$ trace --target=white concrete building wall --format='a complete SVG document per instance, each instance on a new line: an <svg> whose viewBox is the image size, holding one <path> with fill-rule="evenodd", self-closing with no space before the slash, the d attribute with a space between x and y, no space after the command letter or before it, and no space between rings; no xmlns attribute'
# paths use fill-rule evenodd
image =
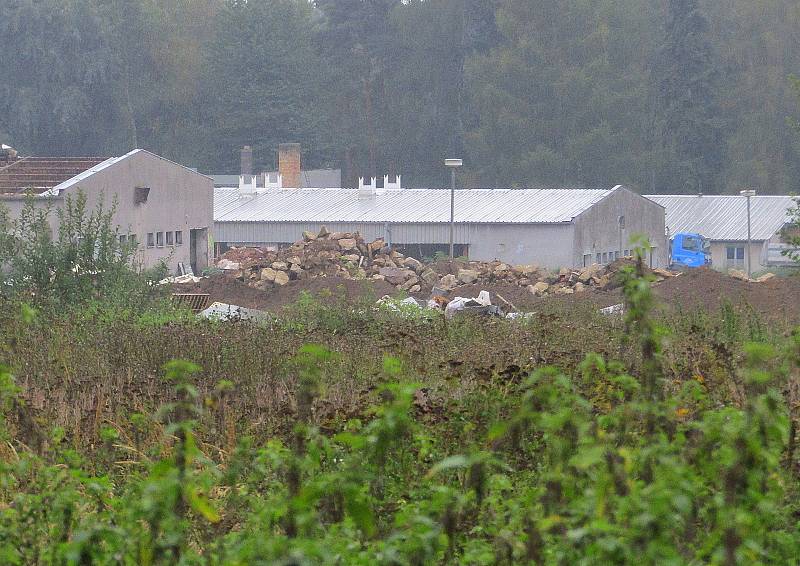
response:
<svg viewBox="0 0 800 566"><path fill-rule="evenodd" d="M53 209L63 206L65 194L76 196L80 190L87 196L87 208L93 209L101 200L107 211L116 200L117 209L113 219L121 234L135 234L138 244L137 261L143 267L153 267L161 260L166 261L171 271L176 272L180 261L188 268L193 262L198 271L209 264L209 243L210 231L213 227L213 184L210 178L146 151L135 150L112 164L71 184L56 198L35 198L37 208L49 207ZM172 232L174 241L176 231L181 231L182 245L147 246L147 233L161 233ZM13 219L18 216L25 202L24 198L0 198L0 203L8 208ZM146 202L137 205L134 200L136 188L150 188ZM50 219L54 232L57 228L57 216L53 212Z"/></svg>
<svg viewBox="0 0 800 566"><path fill-rule="evenodd" d="M582 266L585 262L596 263L600 253L601 263L605 253L606 262L610 262L609 256L632 249L632 237L639 235L645 236L653 248L651 263L653 267L667 267L669 250L665 234L665 213L663 207L627 189L621 187L576 217L574 221L575 230L573 266ZM620 231L619 216L624 216L624 228Z"/></svg>

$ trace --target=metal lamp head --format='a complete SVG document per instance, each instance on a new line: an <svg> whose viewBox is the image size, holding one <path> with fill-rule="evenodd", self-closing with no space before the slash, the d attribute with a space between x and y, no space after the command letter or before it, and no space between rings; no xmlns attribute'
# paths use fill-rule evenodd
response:
<svg viewBox="0 0 800 566"><path fill-rule="evenodd" d="M462 166L462 159L445 159L445 165L448 167L453 168L457 168Z"/></svg>
<svg viewBox="0 0 800 566"><path fill-rule="evenodd" d="M742 196L747 197L751 197L756 195L756 191L751 189L747 190L742 190L738 193Z"/></svg>

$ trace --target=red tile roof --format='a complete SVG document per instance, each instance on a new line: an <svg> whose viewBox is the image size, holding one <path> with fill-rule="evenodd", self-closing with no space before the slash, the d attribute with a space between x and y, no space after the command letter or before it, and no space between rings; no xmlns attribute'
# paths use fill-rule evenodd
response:
<svg viewBox="0 0 800 566"><path fill-rule="evenodd" d="M40 194L108 159L101 157L24 157L0 168L0 194L22 194L29 190L34 193Z"/></svg>

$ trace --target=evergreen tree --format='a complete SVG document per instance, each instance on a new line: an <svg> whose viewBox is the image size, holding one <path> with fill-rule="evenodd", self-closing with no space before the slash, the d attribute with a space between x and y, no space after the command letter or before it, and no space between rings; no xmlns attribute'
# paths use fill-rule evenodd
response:
<svg viewBox="0 0 800 566"><path fill-rule="evenodd" d="M304 149L304 163L312 165L322 160L327 146L326 136L330 133L317 102L323 89L321 70L312 45L314 31L311 5L302 0L227 0L218 17L214 38L208 50L208 60L205 78L206 94L202 103L207 113L206 121L209 134L206 159L207 167L230 172L238 172L238 149L244 145L253 145L256 170L275 167L275 150L280 142L300 142Z"/></svg>
<svg viewBox="0 0 800 566"><path fill-rule="evenodd" d="M666 147L675 154L663 173L658 187L674 192L718 192L716 177L720 171L723 151L722 122L715 96L717 74L713 50L707 36L709 24L700 9L698 0L668 0L663 48L660 50L656 76L659 98L662 108L663 139Z"/></svg>

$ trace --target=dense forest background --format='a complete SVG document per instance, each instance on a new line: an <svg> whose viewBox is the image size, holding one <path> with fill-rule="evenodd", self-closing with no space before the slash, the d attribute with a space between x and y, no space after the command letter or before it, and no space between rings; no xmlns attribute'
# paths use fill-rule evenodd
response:
<svg viewBox="0 0 800 566"><path fill-rule="evenodd" d="M797 192L800 176L800 137L791 122L800 112L792 74L800 74L800 4L793 0L330 0L3 0L0 4L0 139L27 154L79 154L116 155L140 146L206 172L237 172L239 146L253 144L258 168L273 168L277 143L292 141L302 143L305 167L341 166L349 183L357 176L402 173L408 186L444 185L447 179L441 160L446 156L464 157L463 183L473 186L605 185L624 183L644 192L734 192L750 186L764 193Z"/></svg>

